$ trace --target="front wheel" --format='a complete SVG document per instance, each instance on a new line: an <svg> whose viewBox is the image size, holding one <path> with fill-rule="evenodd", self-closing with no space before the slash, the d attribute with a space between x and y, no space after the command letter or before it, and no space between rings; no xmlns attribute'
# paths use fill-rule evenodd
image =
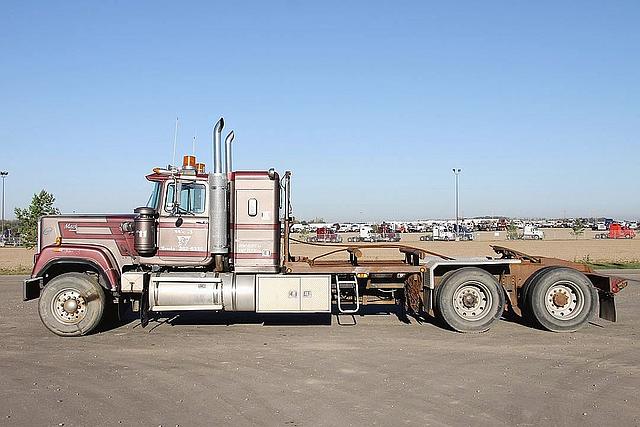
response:
<svg viewBox="0 0 640 427"><path fill-rule="evenodd" d="M62 336L76 336L85 335L93 330L99 324L104 312L106 299L104 291L98 282L97 278L81 273L65 273L51 280L44 288L39 301L39 315L44 325L55 334Z"/></svg>
<svg viewBox="0 0 640 427"><path fill-rule="evenodd" d="M594 317L597 307L597 292L587 277L579 271L568 268L554 268L543 273L532 283L526 297L528 299L527 304L535 321L545 329L555 332L573 332L583 327Z"/></svg>
<svg viewBox="0 0 640 427"><path fill-rule="evenodd" d="M505 302L505 296L503 291L492 275L481 269L473 267L466 267L447 274L437 291L436 302L436 308L439 315L448 326L458 332L483 332L489 329L501 316L504 310Z"/></svg>

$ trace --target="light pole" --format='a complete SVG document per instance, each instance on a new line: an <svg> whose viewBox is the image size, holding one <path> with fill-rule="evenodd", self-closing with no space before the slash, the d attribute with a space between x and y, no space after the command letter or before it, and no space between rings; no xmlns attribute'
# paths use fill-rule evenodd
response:
<svg viewBox="0 0 640 427"><path fill-rule="evenodd" d="M452 170L455 176L455 206L456 228L456 241L459 240L459 234L460 236L459 229L459 190L458 192L459 186L459 174L461 173L461 169L459 169L453 168Z"/></svg>
<svg viewBox="0 0 640 427"><path fill-rule="evenodd" d="M0 171L0 175L2 178L2 205L1 209L2 211L1 230L0 239L4 240L4 230L5 220L4 216L5 208L5 179L8 174L8 171Z"/></svg>

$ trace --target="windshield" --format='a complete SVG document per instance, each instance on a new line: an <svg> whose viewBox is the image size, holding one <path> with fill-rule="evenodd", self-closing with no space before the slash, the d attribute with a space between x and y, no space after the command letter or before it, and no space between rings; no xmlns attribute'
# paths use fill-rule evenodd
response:
<svg viewBox="0 0 640 427"><path fill-rule="evenodd" d="M158 210L158 205L160 193L161 185L159 182L155 182L153 187L152 192L146 205L148 207Z"/></svg>

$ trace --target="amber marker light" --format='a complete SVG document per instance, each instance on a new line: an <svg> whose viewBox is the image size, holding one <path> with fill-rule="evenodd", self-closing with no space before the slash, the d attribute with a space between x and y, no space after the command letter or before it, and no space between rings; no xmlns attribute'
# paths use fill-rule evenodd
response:
<svg viewBox="0 0 640 427"><path fill-rule="evenodd" d="M196 167L196 157L191 155L187 155L183 156L183 168L190 169L195 169Z"/></svg>

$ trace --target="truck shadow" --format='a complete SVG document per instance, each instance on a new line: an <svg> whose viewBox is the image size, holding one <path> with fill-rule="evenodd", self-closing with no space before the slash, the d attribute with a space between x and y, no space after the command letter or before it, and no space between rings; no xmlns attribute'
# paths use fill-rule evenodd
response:
<svg viewBox="0 0 640 427"><path fill-rule="evenodd" d="M150 320L145 329L152 330L160 326L202 325L217 326L246 325L281 326L329 326L335 324L342 326L356 326L360 318L366 317L384 316L382 317L394 316L401 322L407 324L431 324L441 328L444 327L437 320L427 314L419 315L407 313L396 305L362 306L357 314L338 314L337 308L333 305L331 313L296 314L268 314L248 312L211 312L203 311L150 313ZM142 328L139 313L128 311L121 314L120 319L108 319L102 323L96 332L107 332L128 325L133 325L133 329Z"/></svg>

